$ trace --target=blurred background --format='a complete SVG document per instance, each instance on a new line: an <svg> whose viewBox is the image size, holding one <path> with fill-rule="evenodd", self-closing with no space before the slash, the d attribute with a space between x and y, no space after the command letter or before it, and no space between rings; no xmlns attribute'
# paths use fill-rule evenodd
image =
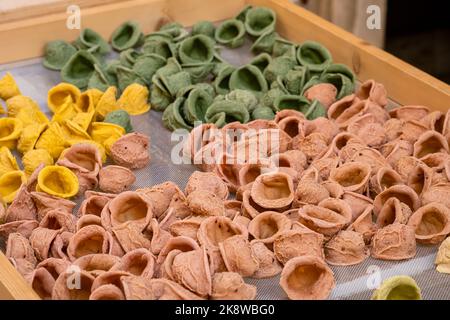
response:
<svg viewBox="0 0 450 320"><path fill-rule="evenodd" d="M450 83L450 32L449 1L432 0L428 1L410 0L405 1L395 0L291 0L295 3L311 11L336 24L369 42L387 51L401 59L425 71L447 83ZM381 30L369 30L366 25L368 15L367 8L371 5L377 5L381 10Z"/></svg>

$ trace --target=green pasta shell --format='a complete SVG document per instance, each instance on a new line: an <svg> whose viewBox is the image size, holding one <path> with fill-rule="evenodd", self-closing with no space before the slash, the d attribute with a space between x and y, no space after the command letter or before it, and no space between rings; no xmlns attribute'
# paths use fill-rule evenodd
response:
<svg viewBox="0 0 450 320"><path fill-rule="evenodd" d="M56 40L47 43L45 49L45 55L43 63L44 67L53 70L61 70L64 66L77 51L76 48L69 43L65 41L61 40Z"/></svg>
<svg viewBox="0 0 450 320"><path fill-rule="evenodd" d="M274 42L272 53L274 57L278 57L280 56L287 55L295 58L296 54L296 47L294 43L280 37L278 37Z"/></svg>
<svg viewBox="0 0 450 320"><path fill-rule="evenodd" d="M231 90L238 89L248 90L257 93L262 93L268 91L268 86L266 81L262 73L259 68L253 65L246 65L237 69L232 73L230 77L229 86Z"/></svg>
<svg viewBox="0 0 450 320"><path fill-rule="evenodd" d="M196 36L189 37L183 40L180 44L178 52L179 59L182 64L195 63L204 63L211 62L214 57L214 42L208 37L204 35L194 35Z"/></svg>
<svg viewBox="0 0 450 320"><path fill-rule="evenodd" d="M154 54L145 54L140 56L136 59L132 68L135 73L139 75L143 79L144 79L147 84L150 84L153 76L158 70L166 64L166 59L160 55Z"/></svg>
<svg viewBox="0 0 450 320"><path fill-rule="evenodd" d="M288 71L292 69L297 64L295 60L287 56L279 56L281 57L274 58L266 68L264 71L264 76L269 83L271 83L276 80L278 76L282 76L286 75Z"/></svg>
<svg viewBox="0 0 450 320"><path fill-rule="evenodd" d="M187 98L192 90L197 89L199 89L206 92L211 98L211 99L215 96L215 92L214 88L211 84L203 82L204 83L199 83L190 85L183 88L177 93L177 97L183 97Z"/></svg>
<svg viewBox="0 0 450 320"><path fill-rule="evenodd" d="M107 41L99 34L95 31L89 28L84 28L80 33L79 37L75 40L74 45L80 49L87 49L92 48L98 46L98 52L103 55L109 53L111 49Z"/></svg>
<svg viewBox="0 0 450 320"><path fill-rule="evenodd" d="M229 46L229 47L234 48L244 45L245 30L245 26L241 21L234 19L230 19L225 21L218 26L215 31L215 39L218 43Z"/></svg>
<svg viewBox="0 0 450 320"><path fill-rule="evenodd" d="M185 100L183 97L179 97L165 109L162 117L163 125L168 129L172 131L182 128L185 129L190 130L193 128L186 121L183 117L183 107Z"/></svg>
<svg viewBox="0 0 450 320"><path fill-rule="evenodd" d="M255 57L251 60L249 64L256 66L262 73L265 70L272 60L272 57L267 53L261 53Z"/></svg>
<svg viewBox="0 0 450 320"><path fill-rule="evenodd" d="M140 77L136 72L129 68L121 66L117 66L117 70L118 88L120 92L122 92L130 85L134 83L137 83L145 86L145 80Z"/></svg>
<svg viewBox="0 0 450 320"><path fill-rule="evenodd" d="M122 66L129 68L132 68L135 62L142 54L138 51L132 48L130 49L128 49L121 52L119 56L119 60Z"/></svg>
<svg viewBox="0 0 450 320"><path fill-rule="evenodd" d="M159 31L159 32L164 33L165 33L171 36L173 41L177 42L181 41L189 35L189 33L180 23L176 22L169 22L161 27Z"/></svg>
<svg viewBox="0 0 450 320"><path fill-rule="evenodd" d="M63 82L67 82L72 84L76 86L81 89L86 88L90 79L92 75L95 71L95 65L99 63L96 58L90 53L84 50L80 50L74 54L64 66L61 71L61 78Z"/></svg>
<svg viewBox="0 0 450 320"><path fill-rule="evenodd" d="M275 41L278 36L278 34L272 30L268 30L268 31L259 36L256 40L251 47L251 51L254 52L265 52L271 54L273 50L273 48Z"/></svg>
<svg viewBox="0 0 450 320"><path fill-rule="evenodd" d="M236 121L243 123L247 123L250 117L247 108L242 104L236 101L224 100L214 101L209 107L205 115L205 119L207 122L216 124L216 126L221 127L228 123Z"/></svg>
<svg viewBox="0 0 450 320"><path fill-rule="evenodd" d="M239 20L240 21L245 22L247 12L254 7L250 6L252 5L247 5L236 15L235 19Z"/></svg>
<svg viewBox="0 0 450 320"><path fill-rule="evenodd" d="M182 66L183 70L189 73L191 78L192 83L199 83L206 80L206 79L212 72L215 66L215 64L211 62L207 63L201 63L183 64Z"/></svg>
<svg viewBox="0 0 450 320"><path fill-rule="evenodd" d="M283 91L281 88L277 87L276 88L272 88L261 96L260 102L261 106L265 107L270 108L275 111L277 111L275 107L274 106L275 100L280 96L288 94L288 92Z"/></svg>
<svg viewBox="0 0 450 320"><path fill-rule="evenodd" d="M95 70L88 82L88 88L96 88L103 92L109 87L115 84L110 80L107 75L98 64L94 65Z"/></svg>
<svg viewBox="0 0 450 320"><path fill-rule="evenodd" d="M236 69L236 68L230 65L225 65L219 72L217 76L214 81L214 87L215 89L217 94L225 94L229 92L230 90L230 78L232 74Z"/></svg>
<svg viewBox="0 0 450 320"><path fill-rule="evenodd" d="M117 87L118 86L117 73L117 67L119 67L121 65L119 60L114 59L107 62L105 68L105 75L108 80L115 86Z"/></svg>
<svg viewBox="0 0 450 320"><path fill-rule="evenodd" d="M111 40L111 44L113 48L117 51L124 51L124 50L139 46L143 40L143 35L140 28L138 23L133 21L127 21L121 25L112 33Z"/></svg>
<svg viewBox="0 0 450 320"><path fill-rule="evenodd" d="M356 77L349 67L343 64L333 63L334 64L330 64L327 68L326 67L321 75L329 73L334 74L341 74L349 78L354 85L356 81Z"/></svg>
<svg viewBox="0 0 450 320"><path fill-rule="evenodd" d="M252 120L261 119L273 120L275 116L275 114L273 110L270 108L261 106L252 111Z"/></svg>
<svg viewBox="0 0 450 320"><path fill-rule="evenodd" d="M145 54L156 54L162 57L167 59L176 55L176 50L171 38L170 35L162 34L164 35L154 33L151 37L147 37L142 48L142 52Z"/></svg>
<svg viewBox="0 0 450 320"><path fill-rule="evenodd" d="M213 23L209 21L199 21L192 26L191 34L194 35L204 35L214 39L215 29L215 27Z"/></svg>
<svg viewBox="0 0 450 320"><path fill-rule="evenodd" d="M175 58L168 58L166 62L165 66L164 66L157 70L156 74L157 76L161 76L166 75L166 76L174 74L182 71L182 67L181 66Z"/></svg>
<svg viewBox="0 0 450 320"><path fill-rule="evenodd" d="M310 76L308 67L301 66L297 66L293 69L288 71L288 72L284 78L284 83L286 88L289 92L290 93L296 95L300 95L302 92L302 90L305 85L309 79Z"/></svg>
<svg viewBox="0 0 450 320"><path fill-rule="evenodd" d="M245 106L249 112L252 112L258 105L258 99L250 90L235 89L224 96L224 99L238 102Z"/></svg>
<svg viewBox="0 0 450 320"><path fill-rule="evenodd" d="M309 120L313 120L319 117L325 117L327 112L326 113L326 109L318 100L314 99L308 108L308 109L305 113L304 111L305 117Z"/></svg>
<svg viewBox="0 0 450 320"><path fill-rule="evenodd" d="M280 95L275 99L274 104L274 110L276 111L280 111L286 109L291 109L299 111L305 114L308 110L310 104L309 100L302 96L298 95L290 95L282 94L284 95Z"/></svg>
<svg viewBox="0 0 450 320"><path fill-rule="evenodd" d="M394 276L384 280L380 287L375 290L371 298L373 300L422 300L421 291L414 279L408 276L403 275L401 276Z"/></svg>
<svg viewBox="0 0 450 320"><path fill-rule="evenodd" d="M297 52L296 54L298 63L304 66L308 66L311 71L322 71L332 63L332 58L330 52L325 47L318 43L313 41L306 41L297 47Z"/></svg>
<svg viewBox="0 0 450 320"><path fill-rule="evenodd" d="M120 126L124 128L127 133L129 133L133 131L133 129L129 113L124 110L116 110L108 113L105 117L104 122L115 124Z"/></svg>
<svg viewBox="0 0 450 320"><path fill-rule="evenodd" d="M164 87L163 86L163 91L165 91L169 93L172 97L176 96L178 91L187 86L191 85L191 82L189 73L185 71L182 71L177 73L169 75L162 75L160 76L161 82Z"/></svg>
<svg viewBox="0 0 450 320"><path fill-rule="evenodd" d="M157 86L153 84L150 88L150 103L152 107L153 108L157 111L163 111L170 105L173 100L171 96L167 93L162 90Z"/></svg>
<svg viewBox="0 0 450 320"><path fill-rule="evenodd" d="M209 106L212 104L213 100L212 96L202 89L198 88L191 90L187 98L184 103L183 109L185 117L185 119L192 125L197 121L205 122L205 114Z"/></svg>
<svg viewBox="0 0 450 320"><path fill-rule="evenodd" d="M276 22L276 16L275 12L271 9L263 7L254 7L247 11L245 18L245 26L247 33L253 36L257 37L268 31L274 31Z"/></svg>

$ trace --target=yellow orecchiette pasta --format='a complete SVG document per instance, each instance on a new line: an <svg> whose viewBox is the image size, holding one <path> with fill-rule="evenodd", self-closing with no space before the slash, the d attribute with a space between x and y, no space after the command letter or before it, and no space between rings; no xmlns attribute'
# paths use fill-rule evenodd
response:
<svg viewBox="0 0 450 320"><path fill-rule="evenodd" d="M67 120L71 120L72 119L76 116L77 112L75 108L75 105L70 97L66 97L65 101L62 103L54 114L52 118L52 122L53 121L60 123L60 124Z"/></svg>
<svg viewBox="0 0 450 320"><path fill-rule="evenodd" d="M96 112L98 121L99 120L103 120L106 115L107 114L112 111L114 111L118 109L118 103L116 100L117 91L116 87L112 86L111 85L104 93L98 102L96 106Z"/></svg>
<svg viewBox="0 0 450 320"><path fill-rule="evenodd" d="M26 183L27 179L24 172L18 170L8 172L0 177L0 195L6 203L11 203L14 199L18 191L23 183Z"/></svg>
<svg viewBox="0 0 450 320"><path fill-rule="evenodd" d="M91 138L85 129L84 129L77 123L72 120L65 120L61 125L62 130L64 134L64 137L69 146L79 142L80 141L87 140L91 140Z"/></svg>
<svg viewBox="0 0 450 320"><path fill-rule="evenodd" d="M35 146L36 149L46 149L53 158L57 159L63 150L66 148L67 144L64 133L60 125L56 122L51 122L46 130L42 133Z"/></svg>
<svg viewBox="0 0 450 320"><path fill-rule="evenodd" d="M38 104L34 100L29 97L21 95L18 95L11 98L6 101L6 105L8 110L8 116L17 118L21 120L25 126L32 123L48 123L49 121L45 114L41 111Z"/></svg>
<svg viewBox="0 0 450 320"><path fill-rule="evenodd" d="M76 110L79 112L89 112L95 109L96 106L101 98L103 94L103 92L97 89L89 89L85 91L81 94L81 95L77 105L76 106Z"/></svg>
<svg viewBox="0 0 450 320"><path fill-rule="evenodd" d="M80 90L75 86L71 84L63 82L55 86L48 91L47 103L50 110L55 113L58 113L59 108L64 105L67 101L67 99L75 105L77 105L79 102L81 94Z"/></svg>
<svg viewBox="0 0 450 320"><path fill-rule="evenodd" d="M67 168L62 166L52 165L44 168L39 172L38 179L37 190L59 197L64 198L70 198L74 196L78 193L79 188L79 184L77 176L73 172Z"/></svg>
<svg viewBox="0 0 450 320"><path fill-rule="evenodd" d="M0 103L0 115L5 114L6 114L6 112L1 102Z"/></svg>
<svg viewBox="0 0 450 320"><path fill-rule="evenodd" d="M19 170L19 167L17 163L16 159L12 154L10 150L6 147L0 147L0 177L6 173L12 171Z"/></svg>
<svg viewBox="0 0 450 320"><path fill-rule="evenodd" d="M43 149L34 149L25 153L22 158L22 162L24 167L24 171L27 176L30 176L40 164L44 164L45 166L50 165L52 165L54 162L52 157L47 150Z"/></svg>
<svg viewBox="0 0 450 320"><path fill-rule="evenodd" d="M33 149L41 134L44 132L48 125L39 123L33 123L35 124L30 124L25 127L22 132L18 141L17 147L18 151L22 153L23 154Z"/></svg>
<svg viewBox="0 0 450 320"><path fill-rule="evenodd" d="M7 100L15 96L20 95L20 91L14 79L10 73L6 73L4 77L0 79L0 98L4 100Z"/></svg>
<svg viewBox="0 0 450 320"><path fill-rule="evenodd" d="M93 119L95 113L95 109L91 109L93 110L87 112L83 112L77 113L77 114L72 120L72 122L76 123L78 126L84 130L87 130L89 127Z"/></svg>
<svg viewBox="0 0 450 320"><path fill-rule="evenodd" d="M7 117L5 118L0 118L0 147L4 146L10 149L14 149L21 134L23 129L23 125L21 120L15 118Z"/></svg>
<svg viewBox="0 0 450 320"><path fill-rule="evenodd" d="M104 146L107 154L109 154L109 151L112 144L125 134L125 129L122 127L114 124L101 122L93 122L91 128L90 135L94 141Z"/></svg>
<svg viewBox="0 0 450 320"><path fill-rule="evenodd" d="M149 93L147 87L141 85L136 83L135 83L128 86L123 92L118 102L119 106L130 114L133 115L138 115L142 114L146 112L150 109L150 105L148 103L148 97Z"/></svg>

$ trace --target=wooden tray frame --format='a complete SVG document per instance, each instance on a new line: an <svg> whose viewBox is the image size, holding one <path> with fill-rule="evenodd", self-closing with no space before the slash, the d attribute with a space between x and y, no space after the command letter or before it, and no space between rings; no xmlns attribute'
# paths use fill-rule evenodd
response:
<svg viewBox="0 0 450 320"><path fill-rule="evenodd" d="M151 32L165 21L179 21L187 27L200 20L220 21L236 15L246 4L270 7L277 13L277 31L283 36L295 42L301 42L309 39L320 42L330 50L335 62L343 63L351 67L361 82L371 78L385 85L392 100L403 105L424 105L433 110L447 111L450 106L450 86L426 73L375 47L325 20L285 0L122 0L111 3L82 8L82 27L91 27L107 38L115 28L127 19L139 22L144 32ZM21 20L5 19L0 21L0 42L2 46L0 53L0 64L8 63L42 56L45 43L56 39L75 40L80 30L70 30L66 28L67 15L65 9L60 12L39 15L31 11L21 16ZM0 299L39 299L36 293L28 286L23 278L0 251ZM41 12L46 12L40 7Z"/></svg>

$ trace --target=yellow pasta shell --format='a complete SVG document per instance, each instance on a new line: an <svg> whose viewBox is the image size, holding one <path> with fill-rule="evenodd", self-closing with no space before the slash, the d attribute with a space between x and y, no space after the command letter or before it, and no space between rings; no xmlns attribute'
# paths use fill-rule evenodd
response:
<svg viewBox="0 0 450 320"><path fill-rule="evenodd" d="M17 171L12 171L8 172L0 177L0 195L6 203L11 203L14 199L16 195L22 184L26 183L27 179L24 172L19 170L15 170Z"/></svg>
<svg viewBox="0 0 450 320"><path fill-rule="evenodd" d="M15 96L20 95L20 91L14 79L11 74L7 72L4 77L0 79L0 98L6 101L7 100Z"/></svg>
<svg viewBox="0 0 450 320"><path fill-rule="evenodd" d="M48 91L47 102L49 108L52 112L57 113L60 107L67 103L67 99L76 105L78 104L80 99L81 93L79 89L75 86L71 84L62 82L52 88Z"/></svg>
<svg viewBox="0 0 450 320"><path fill-rule="evenodd" d="M81 94L81 95L77 105L76 106L76 110L79 112L89 112L93 110L95 110L95 108L101 98L103 94L103 92L97 89L89 89L85 91Z"/></svg>
<svg viewBox="0 0 450 320"><path fill-rule="evenodd" d="M25 126L32 123L48 123L49 121L45 114L41 111L38 104L32 99L28 97L21 95L17 95L7 100L6 103L8 111L8 116L17 118L21 120Z"/></svg>
<svg viewBox="0 0 450 320"><path fill-rule="evenodd" d="M91 128L90 135L94 141L104 146L105 150L106 150L106 154L109 154L109 151L112 144L125 134L125 129L122 127L114 124L102 122L93 122Z"/></svg>
<svg viewBox="0 0 450 320"><path fill-rule="evenodd" d="M34 149L25 153L22 158L22 162L24 167L24 171L27 176L30 176L35 170L39 165L43 164L46 166L55 164L52 157L47 150L43 149Z"/></svg>
<svg viewBox="0 0 450 320"><path fill-rule="evenodd" d="M42 169L39 173L38 178L37 191L43 192L62 198L70 198L74 196L78 193L79 188L79 184L77 176L73 172L67 168L62 166L55 165L51 165Z"/></svg>
<svg viewBox="0 0 450 320"><path fill-rule="evenodd" d="M3 146L4 147L0 147L0 177L6 173L12 171L19 170L19 167L17 163L16 159L8 148Z"/></svg>
<svg viewBox="0 0 450 320"><path fill-rule="evenodd" d="M75 105L70 97L66 97L65 101L63 102L54 114L52 118L52 122L53 121L60 123L60 124L67 120L71 120L72 119L76 116L77 112L75 108Z"/></svg>
<svg viewBox="0 0 450 320"><path fill-rule="evenodd" d="M71 120L78 125L84 130L88 130L89 127L93 119L95 113L95 109L90 110L92 111L87 112L83 112L77 113L75 117Z"/></svg>
<svg viewBox="0 0 450 320"><path fill-rule="evenodd" d="M18 151L22 153L23 154L27 152L28 151L33 149L42 132L44 132L48 125L46 124L34 123L26 126L23 130L18 141L17 147Z"/></svg>
<svg viewBox="0 0 450 320"><path fill-rule="evenodd" d="M4 146L10 149L15 149L18 140L21 134L23 129L23 125L20 119L13 118L8 117L4 118L0 118L0 147Z"/></svg>
<svg viewBox="0 0 450 320"><path fill-rule="evenodd" d="M6 114L6 112L1 102L0 103L0 115L5 114Z"/></svg>
<svg viewBox="0 0 450 320"><path fill-rule="evenodd" d="M138 115L142 114L146 112L150 109L150 105L148 102L149 91L148 91L147 87L136 83L133 83L126 88L123 92L119 100L118 101L119 107L125 110L131 115Z"/></svg>
<svg viewBox="0 0 450 320"><path fill-rule="evenodd" d="M65 120L61 125L62 130L64 135L64 138L69 146L79 142L80 141L87 140L91 140L91 138L87 132L87 131L83 129L80 125L76 123L72 120Z"/></svg>
<svg viewBox="0 0 450 320"><path fill-rule="evenodd" d="M64 133L60 125L56 122L51 122L46 130L42 133L35 146L36 149L46 149L53 158L53 159L57 159L61 153L65 148L68 144L65 138Z"/></svg>
<svg viewBox="0 0 450 320"><path fill-rule="evenodd" d="M112 86L111 85L104 93L98 102L96 106L96 112L98 121L99 120L103 120L106 115L107 114L112 111L118 110L119 109L118 104L116 100L117 91L116 87Z"/></svg>

